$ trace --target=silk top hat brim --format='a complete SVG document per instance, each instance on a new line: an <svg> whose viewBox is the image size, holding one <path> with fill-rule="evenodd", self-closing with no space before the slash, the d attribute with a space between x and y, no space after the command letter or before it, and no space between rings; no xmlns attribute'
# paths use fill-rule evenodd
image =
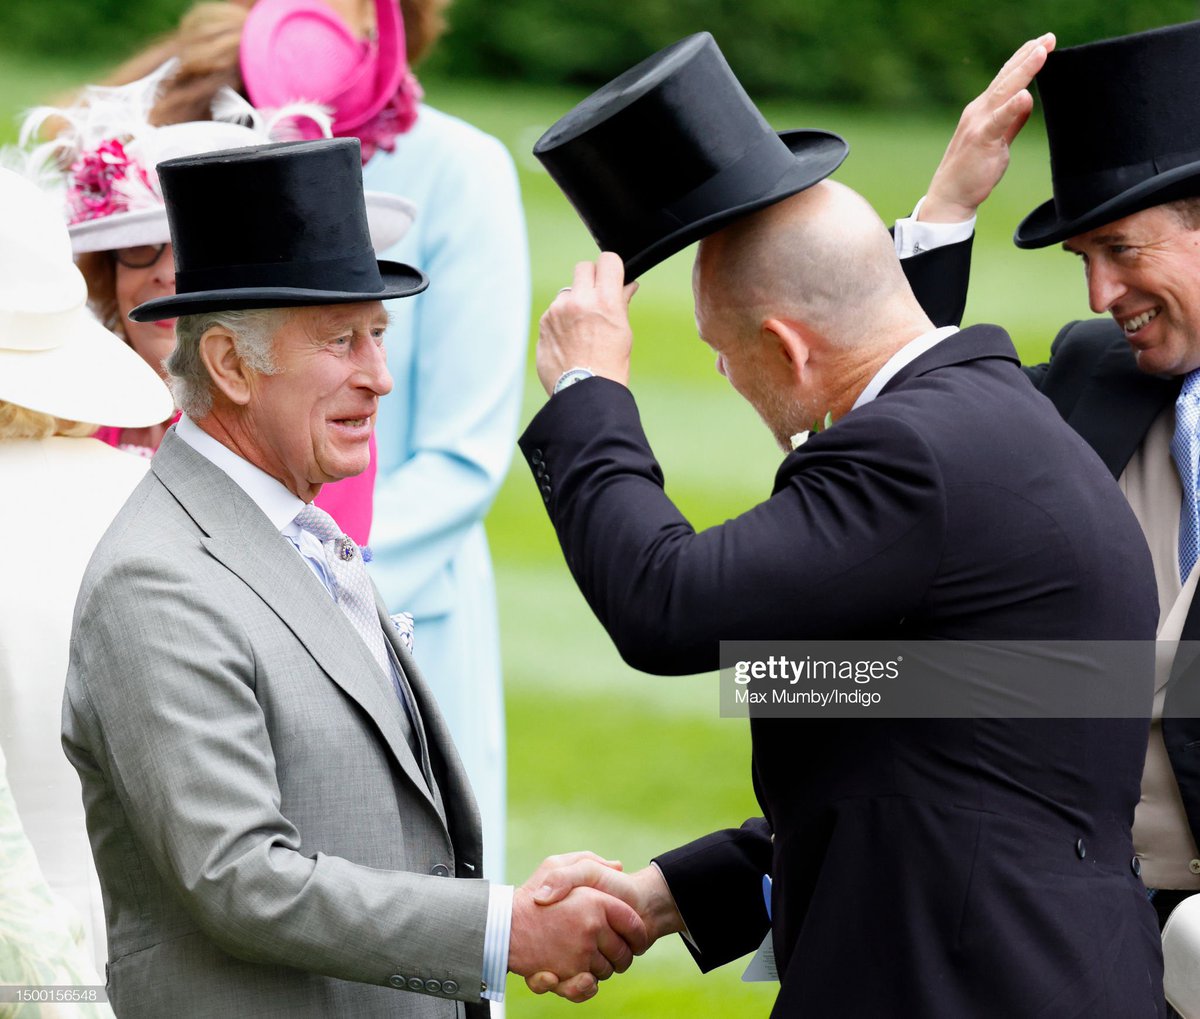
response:
<svg viewBox="0 0 1200 1019"><path fill-rule="evenodd" d="M139 323L220 310L243 310L310 306L390 300L413 296L428 288L428 277L419 270L401 263L379 261L379 274L385 286L380 290L357 290L335 291L313 287L271 287L265 286L200 290L152 300L133 309L128 317Z"/></svg>
<svg viewBox="0 0 1200 1019"><path fill-rule="evenodd" d="M415 295L427 288L428 280L420 270L397 262L375 260L363 200L360 147L357 139L326 139L243 148L172 160L159 164L159 177L166 204L176 264L176 294L146 302L129 313L135 321L149 321L213 311L292 307L388 300Z"/></svg>
<svg viewBox="0 0 1200 1019"><path fill-rule="evenodd" d="M1036 81L1044 112L1051 164L1054 197L1038 206L1020 223L1013 237L1016 246L1029 249L1055 244L1157 205L1200 194L1200 21L1053 51Z"/></svg>
<svg viewBox="0 0 1200 1019"><path fill-rule="evenodd" d="M538 141L533 150L579 214L601 249L615 251L625 261L625 280L631 280L674 253L744 215L766 207L810 187L831 174L844 161L849 147L839 135L817 130L774 132L740 85L710 34L699 32L651 56L598 90L559 120Z"/></svg>

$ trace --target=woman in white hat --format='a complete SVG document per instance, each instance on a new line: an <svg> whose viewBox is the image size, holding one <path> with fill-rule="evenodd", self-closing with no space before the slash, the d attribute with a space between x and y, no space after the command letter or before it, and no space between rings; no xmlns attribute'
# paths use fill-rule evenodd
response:
<svg viewBox="0 0 1200 1019"><path fill-rule="evenodd" d="M21 133L26 144L50 119L61 124L53 140L30 151L28 161L35 172L49 169L62 195L72 246L87 284L91 308L103 324L124 339L165 380L164 360L175 346L174 320L141 324L129 318L130 309L151 299L175 293L173 250L155 166L167 159L284 140L303 133L329 136L331 121L322 108L308 103L291 103L267 114L256 110L230 89L221 90L212 101L213 119L158 126L150 124L150 112L165 87L169 90L178 62L169 61L149 76L121 87L88 87L71 109L40 108L29 115ZM325 486L316 500L358 544L368 544L376 467L372 440L372 465L361 475ZM403 238L416 215L413 203L396 195L369 191L365 194L372 244L380 252ZM174 413L146 428L103 427L96 436L108 444L149 458L178 414Z"/></svg>
<svg viewBox="0 0 1200 1019"><path fill-rule="evenodd" d="M36 851L38 867L54 893L58 917L72 916L89 961L104 959L104 917L86 832L78 780L60 749L60 713L73 607L83 570L99 538L146 471L146 464L89 437L99 423L130 428L146 427L171 415L172 402L165 385L139 356L95 320L86 307L86 285L73 260L67 232L56 205L31 182L8 170L0 170L0 493L0 532L6 536L0 603L0 749L7 760L7 777L24 832ZM0 801L0 939L5 967L35 966L21 973L75 972L62 958L66 929L46 912L45 899L17 875L32 872L16 858L26 845ZM21 911L21 892L33 895L31 911Z"/></svg>

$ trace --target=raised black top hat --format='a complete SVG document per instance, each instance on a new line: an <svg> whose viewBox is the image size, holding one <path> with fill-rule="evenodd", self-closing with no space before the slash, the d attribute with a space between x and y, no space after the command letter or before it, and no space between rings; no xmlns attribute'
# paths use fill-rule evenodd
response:
<svg viewBox="0 0 1200 1019"><path fill-rule="evenodd" d="M822 131L792 131L775 134L742 88L710 34L701 32L677 42L625 72L567 113L539 139L533 150L575 208L602 250L613 250L624 259L627 281L742 214L762 208L812 185L834 172L849 151L841 136Z"/></svg>
<svg viewBox="0 0 1200 1019"><path fill-rule="evenodd" d="M429 283L423 272L404 264L376 259L371 243L363 196L359 140L348 138L274 144L220 151L165 161L157 166L174 249L177 294L148 301L129 313L135 321L149 321L209 311L348 303L406 297L423 291Z"/></svg>
<svg viewBox="0 0 1200 1019"><path fill-rule="evenodd" d="M1017 228L1014 239L1019 248L1035 248L1053 244L1149 207L1200 194L1200 21L1053 51L1036 81L1044 110L1050 152L1054 198L1032 211Z"/></svg>

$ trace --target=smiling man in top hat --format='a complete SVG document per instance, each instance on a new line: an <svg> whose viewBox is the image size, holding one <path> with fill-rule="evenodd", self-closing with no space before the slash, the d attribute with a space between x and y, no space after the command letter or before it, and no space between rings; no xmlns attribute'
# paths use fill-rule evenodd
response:
<svg viewBox="0 0 1200 1019"><path fill-rule="evenodd" d="M884 225L861 197L823 178L839 164L845 145L825 132L774 135L737 84L709 35L688 38L631 70L565 116L535 148L607 252L581 265L542 318L537 371L550 396L520 440L576 582L627 662L650 673L681 674L716 669L721 640L1147 640L1153 636L1153 577L1134 517L1100 462L1024 380L1010 339L995 326L935 329L906 284ZM704 970L753 950L770 930L781 986L773 1014L780 1017L1161 1016L1161 953L1129 840L1151 699L1148 674L1136 697L1142 718L752 718L754 782L765 816L659 857L655 865L629 876L585 859L549 872L543 903L581 882L608 889L638 906L652 939L686 927L689 947ZM699 236L693 280L697 327L733 388L754 406L786 453L769 499L726 523L698 534L668 499L629 388L628 265L639 273ZM793 450L791 438L830 412L834 423ZM1094 689L1121 689L1139 677L1108 675ZM764 906L763 873L774 879Z"/></svg>
<svg viewBox="0 0 1200 1019"><path fill-rule="evenodd" d="M1081 260L1091 309L1109 318L1069 323L1057 333L1049 362L1028 370L1033 381L1100 456L1125 493L1148 540L1156 572L1159 609L1158 637L1168 651L1174 642L1200 639L1200 599L1195 598L1200 440L1200 192L1200 21L1045 53L1052 35L1022 46L989 90L968 106L917 215L922 246L952 252L956 230L973 228L973 213L997 185L1007 165L1008 147L1033 101L1025 88L1035 71L1045 113L1054 197L1040 205L1016 228L1015 243L1025 249L1058 244ZM1196 683L1170 652L1161 657L1154 717L1133 839L1161 923L1182 897L1200 891L1200 724L1190 703Z"/></svg>
<svg viewBox="0 0 1200 1019"><path fill-rule="evenodd" d="M378 402L391 388L381 341L388 319L381 301L421 292L426 278L408 265L375 261L367 229L357 140L263 146L169 161L158 167L175 245L178 292L135 309L140 320L181 316L169 370L183 414L89 563L77 604L63 716L65 750L81 776L92 845L104 893L109 940L108 993L121 1016L479 1016L503 993L505 968L526 974L555 964L595 981L625 967L645 942L641 921L626 904L596 892L567 902L556 916L533 905L530 893L482 881L479 816L451 739L419 672L366 575L360 548L310 503L322 484L363 471Z"/></svg>

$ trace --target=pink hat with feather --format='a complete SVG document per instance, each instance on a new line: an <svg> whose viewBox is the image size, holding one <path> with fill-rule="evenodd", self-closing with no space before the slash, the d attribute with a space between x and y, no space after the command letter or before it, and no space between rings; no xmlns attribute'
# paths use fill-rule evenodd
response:
<svg viewBox="0 0 1200 1019"><path fill-rule="evenodd" d="M376 31L371 39L360 40L342 18L322 0L258 0L247 15L241 35L240 56L242 76L248 98L257 107L275 107L299 100L318 103L332 110L334 136L356 136L361 140L364 163L379 148L392 152L396 136L413 127L422 93L407 66L404 26L397 0L375 0Z"/></svg>

